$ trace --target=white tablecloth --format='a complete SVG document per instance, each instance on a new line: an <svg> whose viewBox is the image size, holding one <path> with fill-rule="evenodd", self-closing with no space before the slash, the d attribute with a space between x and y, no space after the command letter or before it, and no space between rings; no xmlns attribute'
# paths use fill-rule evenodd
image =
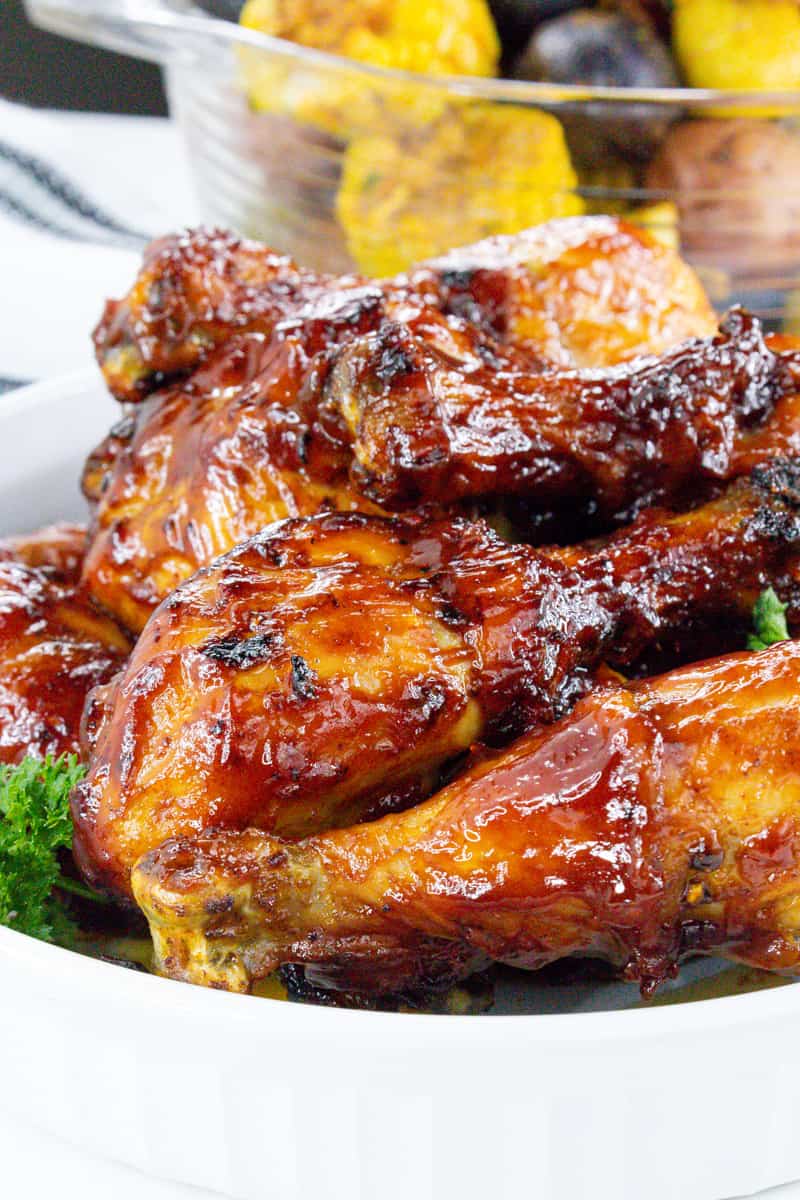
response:
<svg viewBox="0 0 800 1200"><path fill-rule="evenodd" d="M0 262L4 284L0 304L0 380L36 380L75 369L92 362L89 334L99 316L105 297L121 294L130 285L144 241L151 236L197 221L197 211L180 138L171 123L162 119L42 112L0 100Z"/></svg>

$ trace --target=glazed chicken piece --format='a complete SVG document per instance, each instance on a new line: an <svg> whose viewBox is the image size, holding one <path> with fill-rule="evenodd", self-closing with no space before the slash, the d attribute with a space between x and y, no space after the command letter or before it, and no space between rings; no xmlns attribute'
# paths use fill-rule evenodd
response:
<svg viewBox="0 0 800 1200"><path fill-rule="evenodd" d="M601 365L618 362L644 352L659 353L690 337L711 335L716 323L696 274L675 254L640 229L608 216L557 220L512 237L498 237L458 251L380 286L388 297L402 298L410 293L422 294L427 304L459 315L558 364ZM251 330L270 335L277 322L326 293L345 291L364 284L356 275L338 278L314 275L266 247L222 231L198 229L162 239L149 246L139 276L125 299L108 303L94 336L97 356L111 392L123 401L137 401L168 381L186 374L235 333Z"/></svg>
<svg viewBox="0 0 800 1200"><path fill-rule="evenodd" d="M529 348L547 361L563 366L602 367L628 361L638 356L661 354L692 338L713 336L717 321L696 273L674 252L645 231L613 216L556 219L515 235L493 237L420 265L406 277L411 287L444 310L490 330L507 343Z"/></svg>
<svg viewBox="0 0 800 1200"><path fill-rule="evenodd" d="M592 684L590 674L604 656L622 666L663 635L701 617L730 617L749 609L764 584L785 576L800 547L800 465L787 461L759 471L715 502L684 516L650 512L608 541L579 552L544 552L502 542L482 521L397 519L342 513L288 522L267 530L194 576L165 601L149 621L122 676L92 697L87 725L91 770L73 798L76 857L91 883L125 897L134 861L169 837L197 833L212 826L257 827L295 838L415 803L436 786L440 771L480 738L499 745L531 726L558 718Z"/></svg>
<svg viewBox="0 0 800 1200"><path fill-rule="evenodd" d="M151 926L161 971L176 978L242 992L281 963L314 964L314 979L333 987L391 992L448 977L493 960L533 969L569 954L605 958L649 995L686 954L713 952L761 968L800 973L800 643L785 642L758 653L742 653L692 666L630 687L604 687L590 694L555 727L530 733L494 759L482 763L413 810L291 844L257 830L204 832L194 837L173 839L143 857L133 872L133 891Z"/></svg>
<svg viewBox="0 0 800 1200"><path fill-rule="evenodd" d="M82 578L98 601L132 630L139 631L155 605L193 572L274 521L333 508L342 511L380 511L350 481L352 454L340 412L324 400L323 389L331 349L393 318L447 354L456 344L448 322L421 302L389 299L374 285L363 285L310 301L276 327L270 339L256 332L234 336L184 383L151 396L117 426L86 463L83 490L96 509ZM492 353L489 336L455 321L469 354Z"/></svg>
<svg viewBox="0 0 800 1200"><path fill-rule="evenodd" d="M87 464L83 488L96 510L82 579L100 604L137 632L157 603L194 571L275 520L325 510L393 510L420 504L492 508L516 496L543 510L564 504L616 521L648 503L681 501L688 492L720 483L770 455L770 426L782 451L800 451L800 351L772 352L754 319L734 312L717 336L611 372L533 371L522 352L502 345L464 322L410 302L390 303L372 286L307 305L300 317L281 323L270 340L252 332L230 340L182 385L153 396L116 428ZM340 351L325 349L340 339Z"/></svg>
<svg viewBox="0 0 800 1200"><path fill-rule="evenodd" d="M9 559L0 563L0 763L17 763L27 755L79 753L81 716L87 695L96 685L107 682L122 666L130 647L127 639L110 619L99 613L86 591L50 566L33 566ZM48 563L60 560L68 573L74 568L68 533L60 531L53 542L46 543L46 530L41 537L18 540L21 557Z"/></svg>
<svg viewBox="0 0 800 1200"><path fill-rule="evenodd" d="M325 389L328 403L336 406L346 419L353 445L352 482L374 501L394 510L446 496L452 501L508 494L532 498L544 506L557 502L589 502L610 520L622 520L630 509L676 499L698 485L715 483L737 473L737 460L761 432L768 445L768 423L777 403L796 396L800 386L800 351L774 352L764 340L759 321L738 309L730 312L714 338L690 342L664 355L607 371L560 370L534 374L526 367L476 354L463 330L453 331L450 346L398 322L385 321L378 330L349 342L337 355Z"/></svg>
<svg viewBox="0 0 800 1200"><path fill-rule="evenodd" d="M76 582L81 573L87 538L87 526L67 523L58 523L27 534L0 539L0 561L19 561L33 567L50 567L61 579Z"/></svg>
<svg viewBox="0 0 800 1200"><path fill-rule="evenodd" d="M244 240L226 231L199 229L157 239L146 250L142 267L132 288L123 300L108 302L94 334L96 356L110 390L120 401L134 402L145 397L165 381L186 374L204 360L208 353L238 331L253 330L270 333L275 324L301 301L314 297L334 282L329 278L301 270L291 259L255 242ZM344 279L339 285L345 289L349 281Z"/></svg>
<svg viewBox="0 0 800 1200"><path fill-rule="evenodd" d="M376 511L348 482L349 452L336 422L318 413L318 378L327 345L376 326L385 314L385 300L377 289L368 286L306 305L300 318L285 322L271 340L255 332L234 337L181 385L154 395L116 426L86 464L83 488L95 511L82 578L98 601L131 629L138 632L157 603L196 570L276 520L329 509Z"/></svg>

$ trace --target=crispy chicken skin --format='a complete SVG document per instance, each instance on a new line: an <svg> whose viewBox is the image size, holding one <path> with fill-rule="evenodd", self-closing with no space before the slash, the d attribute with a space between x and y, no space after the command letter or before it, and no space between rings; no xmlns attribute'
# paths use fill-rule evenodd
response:
<svg viewBox="0 0 800 1200"><path fill-rule="evenodd" d="M381 285L387 295L423 294L428 304L460 315L561 365L601 365L622 361L644 352L658 353L690 337L710 335L715 327L709 303L694 272L674 253L641 230L611 217L590 217L551 222L516 236L493 238L458 251ZM141 271L126 298L109 302L94 335L98 361L111 391L122 401L139 401L167 380L186 374L233 334L249 330L270 334L277 322L326 292L348 290L363 283L356 275L338 278L314 275L268 248L222 231L198 229L158 240L148 248Z"/></svg>
<svg viewBox="0 0 800 1200"><path fill-rule="evenodd" d="M134 869L133 890L151 925L161 970L177 978L241 991L283 962L311 963L328 985L392 990L426 977L426 963L450 945L456 974L460 956L474 968L476 955L532 969L574 953L607 959L649 994L688 953L713 951L760 968L800 971L800 644L788 641L756 654L742 653L702 663L626 688L605 687L590 694L556 726L527 735L497 757L484 762L411 811L289 844L257 830L208 832L168 842L147 854Z"/></svg>
<svg viewBox="0 0 800 1200"><path fill-rule="evenodd" d="M445 317L417 301L388 300L372 285L307 304L300 315L277 325L270 339L255 333L237 336L213 354L186 382L153 396L121 423L88 462L83 487L96 509L82 578L98 601L133 630L139 630L156 604L192 572L276 519L313 513L322 509L392 511L419 505L488 505L516 496L546 509L564 503L618 520L648 503L679 501L693 488L716 485L770 455L769 422L779 420L775 438L782 450L797 452L800 428L796 421L800 351L771 351L755 319L734 311L716 337L689 343L665 356L602 372L537 367L526 354L456 317Z"/></svg>
<svg viewBox="0 0 800 1200"><path fill-rule="evenodd" d="M193 577L164 602L149 621L122 676L93 695L86 729L92 753L90 773L73 798L76 856L90 881L125 897L134 861L170 836L198 833L209 826L254 827L296 837L413 803L436 785L438 771L480 738L500 745L528 727L558 718L590 684L589 672L605 657L624 665L656 639L694 619L746 611L765 582L784 576L800 542L800 468L786 461L758 471L723 497L688 515L651 512L610 540L580 550L544 552L503 542L482 522L334 514L282 523L250 540Z"/></svg>
<svg viewBox="0 0 800 1200"><path fill-rule="evenodd" d="M29 566L25 561L0 560L0 763L17 763L28 754L39 755L79 752L81 714L90 689L109 680L123 663L130 647L127 639L110 619L99 613L85 590L49 566ZM68 569L73 557L65 550L71 539L58 535L47 552L44 539L21 539L20 554L47 562L60 558Z"/></svg>

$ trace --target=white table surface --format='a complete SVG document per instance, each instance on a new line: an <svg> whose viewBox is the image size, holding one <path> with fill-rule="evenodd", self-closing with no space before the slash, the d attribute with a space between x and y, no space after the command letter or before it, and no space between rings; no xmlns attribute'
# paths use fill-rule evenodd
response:
<svg viewBox="0 0 800 1200"><path fill-rule="evenodd" d="M51 1137L43 1135L0 1113L0 1169L3 1181L2 1195L14 1200L220 1200L218 1193L156 1180L130 1168L95 1158Z"/></svg>

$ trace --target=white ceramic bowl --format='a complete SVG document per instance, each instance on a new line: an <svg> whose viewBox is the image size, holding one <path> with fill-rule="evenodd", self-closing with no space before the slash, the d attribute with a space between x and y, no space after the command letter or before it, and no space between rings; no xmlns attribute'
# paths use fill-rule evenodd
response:
<svg viewBox="0 0 800 1200"><path fill-rule="evenodd" d="M456 1200L724 1200L800 1177L800 1143L795 1122L800 1103L800 988L792 987L650 1009L462 1017L370 1013L310 1007L211 992L138 974L69 953L0 927L0 1103L45 1131L158 1176L204 1186L244 1200ZM32 387L0 401L0 534L83 512L76 481L85 452L105 431L116 412L94 373ZM623 1003L614 988L572 998L572 1009Z"/></svg>

